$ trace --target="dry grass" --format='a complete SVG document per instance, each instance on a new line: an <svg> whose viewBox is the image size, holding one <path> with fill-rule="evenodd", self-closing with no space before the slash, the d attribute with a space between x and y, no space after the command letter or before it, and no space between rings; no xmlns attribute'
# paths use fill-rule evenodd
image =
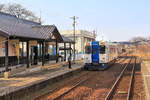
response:
<svg viewBox="0 0 150 100"><path fill-rule="evenodd" d="M148 45L140 45L135 48L134 49L134 55L142 58L143 59L150 59L150 44Z"/></svg>

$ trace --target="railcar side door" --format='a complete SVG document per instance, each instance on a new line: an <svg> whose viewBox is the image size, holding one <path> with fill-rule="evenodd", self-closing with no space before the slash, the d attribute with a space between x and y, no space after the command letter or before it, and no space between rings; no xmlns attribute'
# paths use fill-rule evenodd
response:
<svg viewBox="0 0 150 100"><path fill-rule="evenodd" d="M99 61L99 42L92 42L92 63L97 63L98 65Z"/></svg>

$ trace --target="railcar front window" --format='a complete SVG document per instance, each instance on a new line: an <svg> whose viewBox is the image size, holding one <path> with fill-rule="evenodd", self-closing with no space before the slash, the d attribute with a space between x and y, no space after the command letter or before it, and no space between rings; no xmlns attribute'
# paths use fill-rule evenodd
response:
<svg viewBox="0 0 150 100"><path fill-rule="evenodd" d="M93 54L97 54L97 48L93 48Z"/></svg>
<svg viewBox="0 0 150 100"><path fill-rule="evenodd" d="M90 54L91 52L91 46L86 46L85 48L85 52L86 54Z"/></svg>
<svg viewBox="0 0 150 100"><path fill-rule="evenodd" d="M105 54L105 46L104 45L100 45L99 50L100 54Z"/></svg>

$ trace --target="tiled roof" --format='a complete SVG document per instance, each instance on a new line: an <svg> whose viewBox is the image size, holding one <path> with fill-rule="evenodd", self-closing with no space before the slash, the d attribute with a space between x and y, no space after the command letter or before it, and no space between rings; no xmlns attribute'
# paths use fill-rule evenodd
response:
<svg viewBox="0 0 150 100"><path fill-rule="evenodd" d="M42 39L41 33L40 35L39 33L34 31L33 29L32 31L32 25L39 25L39 23L36 23L29 21L21 19L19 19L16 17L8 14L2 13L0 13L0 30L10 36L15 36L27 38L31 38Z"/></svg>
<svg viewBox="0 0 150 100"><path fill-rule="evenodd" d="M58 30L56 26L54 25L35 25L37 26L33 26L32 29L37 32L39 32L42 36L42 38L46 39L44 40L48 40L52 39L53 35L58 41L58 42L62 42L63 40L63 39Z"/></svg>
<svg viewBox="0 0 150 100"><path fill-rule="evenodd" d="M66 43L73 43L75 42L70 39L62 35L61 35L63 39L63 42Z"/></svg>
<svg viewBox="0 0 150 100"><path fill-rule="evenodd" d="M34 22L22 19L20 19L12 15L7 14L5 13L1 13L0 11L0 34L5 33L6 35L11 36L21 37L25 38L40 39L47 40L45 39L50 39L52 35L52 32L54 36L58 38L58 40L62 41L62 38L58 30L57 31L57 27L53 25L42 25L39 23Z"/></svg>
<svg viewBox="0 0 150 100"><path fill-rule="evenodd" d="M9 14L3 13L0 12L0 35L11 36L26 38L39 39L46 40L50 40L52 37L53 35L58 41L59 42L64 42L71 43L69 42L73 43L74 42L70 39L66 37L60 35L60 34L56 26L54 25L42 25L39 23L34 22L22 19L20 19L15 16Z"/></svg>

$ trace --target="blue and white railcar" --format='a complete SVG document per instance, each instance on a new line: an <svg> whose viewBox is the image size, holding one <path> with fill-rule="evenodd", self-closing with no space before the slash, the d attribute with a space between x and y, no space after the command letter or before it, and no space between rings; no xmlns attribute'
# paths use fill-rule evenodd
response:
<svg viewBox="0 0 150 100"><path fill-rule="evenodd" d="M86 43L85 50L84 61L85 65L84 68L87 69L100 69L104 70L105 69L109 66L115 62L115 60L118 56L118 50L116 45L113 45L109 43L106 43L97 41L94 41Z"/></svg>

